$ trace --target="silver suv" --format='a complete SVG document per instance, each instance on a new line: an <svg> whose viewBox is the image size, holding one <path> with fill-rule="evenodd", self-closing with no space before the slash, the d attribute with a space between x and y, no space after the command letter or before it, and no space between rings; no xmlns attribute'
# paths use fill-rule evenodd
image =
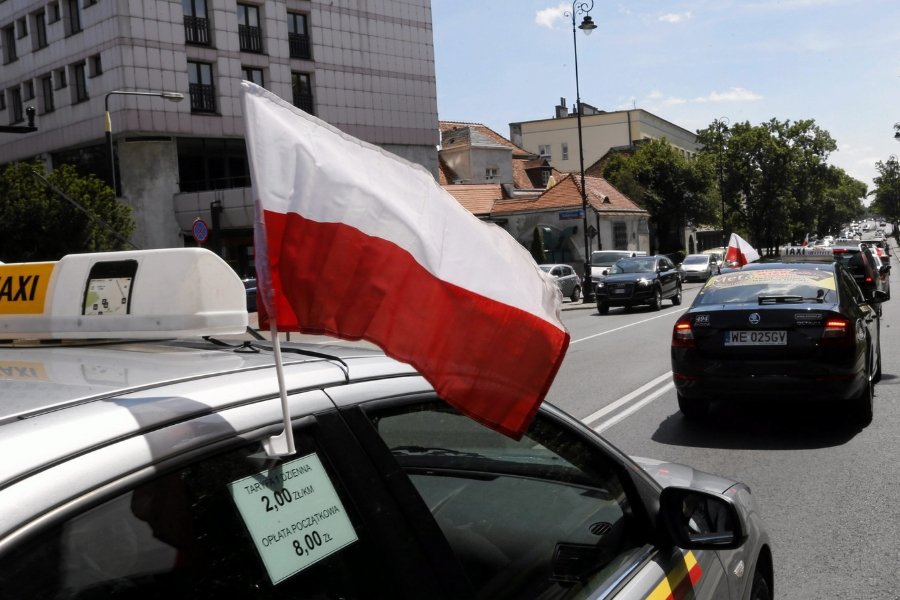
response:
<svg viewBox="0 0 900 600"><path fill-rule="evenodd" d="M150 253L131 252L111 262L108 255L85 255L76 274L51 273L51 284L36 292L44 307L1 316L0 377L0 575L0 590L14 590L17 598L103 599L166 598L493 598L655 597L665 585L693 588L696 598L770 598L773 568L769 542L746 485L677 465L629 458L566 413L545 402L520 440L512 439L484 427L445 404L417 371L374 350L355 346L283 344L287 418L282 413L271 343L253 331L243 334L247 321L244 286L218 258L180 266L198 258L175 252L173 264L151 260ZM297 452L279 456L270 443L289 421ZM4 265L0 277L26 277L29 265ZM86 314L106 308L116 314Z"/></svg>

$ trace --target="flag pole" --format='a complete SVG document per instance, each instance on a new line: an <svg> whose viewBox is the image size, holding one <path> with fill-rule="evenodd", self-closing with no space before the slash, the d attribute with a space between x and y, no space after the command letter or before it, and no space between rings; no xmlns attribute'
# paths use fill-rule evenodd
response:
<svg viewBox="0 0 900 600"><path fill-rule="evenodd" d="M270 332L272 337L276 371L278 381L284 426L284 431L279 435L270 437L262 442L268 456L273 457L294 455L296 451L290 417L283 371L283 367L279 337L274 317L270 322Z"/></svg>

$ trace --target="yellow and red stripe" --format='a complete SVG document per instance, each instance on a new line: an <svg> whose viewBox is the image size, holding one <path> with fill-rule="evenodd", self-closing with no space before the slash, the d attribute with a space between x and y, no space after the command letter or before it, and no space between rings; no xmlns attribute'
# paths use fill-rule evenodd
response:
<svg viewBox="0 0 900 600"><path fill-rule="evenodd" d="M703 571L692 552L688 551L683 557L683 561L678 563L667 573L665 577L645 599L649 600L685 600L694 598L694 590L696 585L702 577Z"/></svg>

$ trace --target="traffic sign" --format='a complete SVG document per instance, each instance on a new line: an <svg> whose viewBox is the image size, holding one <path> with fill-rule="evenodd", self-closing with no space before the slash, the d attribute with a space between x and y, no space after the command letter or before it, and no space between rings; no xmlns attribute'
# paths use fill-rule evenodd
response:
<svg viewBox="0 0 900 600"><path fill-rule="evenodd" d="M209 233L209 229L206 223L202 219L198 218L194 220L192 227L192 234L195 240L198 244L202 244L208 239Z"/></svg>

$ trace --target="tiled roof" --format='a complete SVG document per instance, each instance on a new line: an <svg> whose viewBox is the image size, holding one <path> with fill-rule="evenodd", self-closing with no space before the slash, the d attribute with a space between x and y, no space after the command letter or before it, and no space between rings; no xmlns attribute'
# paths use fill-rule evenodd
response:
<svg viewBox="0 0 900 600"><path fill-rule="evenodd" d="M494 204L492 215L522 212L581 208L580 176L573 174L566 174L552 187L535 199L524 200L518 199L503 200ZM595 210L605 214L648 214L603 178L586 176L585 180L588 202Z"/></svg>
<svg viewBox="0 0 900 600"><path fill-rule="evenodd" d="M511 149L514 157L523 157L527 156L531 157L535 156L534 153L528 151L514 144L507 139L481 123L476 123L449 121L439 121L440 132L442 133L456 129L465 128L469 128L473 131L486 137L495 143L507 147Z"/></svg>
<svg viewBox="0 0 900 600"><path fill-rule="evenodd" d="M501 184L452 184L441 186L448 192L465 208L475 216L486 216L490 215L496 202L503 199L505 195Z"/></svg>

